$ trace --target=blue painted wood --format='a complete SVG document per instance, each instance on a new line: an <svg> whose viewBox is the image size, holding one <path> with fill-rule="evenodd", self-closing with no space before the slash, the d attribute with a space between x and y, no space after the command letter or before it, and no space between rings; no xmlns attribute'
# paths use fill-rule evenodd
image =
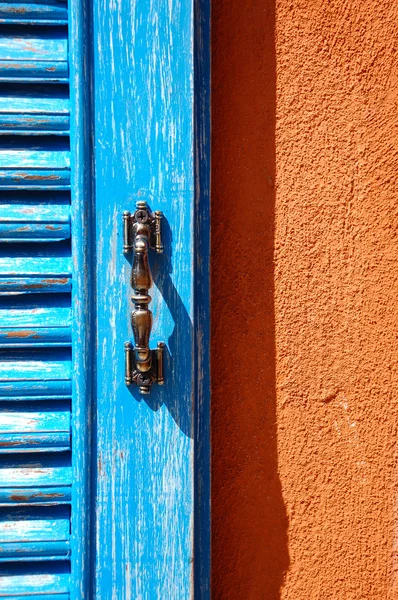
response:
<svg viewBox="0 0 398 600"><path fill-rule="evenodd" d="M26 149L27 145L26 142L22 148L15 149L11 147L0 148L0 169L27 169L38 170L42 169L49 170L65 170L70 168L69 155L69 151L47 150L46 149L30 150Z"/></svg>
<svg viewBox="0 0 398 600"><path fill-rule="evenodd" d="M37 347L60 346L70 346L71 342L71 332L70 327L45 327L41 326L24 329L20 327L10 327L4 326L0 328L0 348L7 347L28 347L33 346Z"/></svg>
<svg viewBox="0 0 398 600"><path fill-rule="evenodd" d="M59 241L70 237L70 205L65 196L54 197L54 195L44 202L42 197L38 199L32 198L26 198L26 194L10 202L10 198L0 198L0 241L12 243L24 241L31 242Z"/></svg>
<svg viewBox="0 0 398 600"><path fill-rule="evenodd" d="M6 244L3 249L0 244L0 294L14 293L18 292L22 293L55 292L68 292L71 287L71 280L72 262L67 246L49 244L48 246L36 244L27 249L25 244L20 246L15 246L11 244Z"/></svg>
<svg viewBox="0 0 398 600"><path fill-rule="evenodd" d="M55 506L53 507L36 507L12 509L6 508L0 508L0 562L30 561L45 560L58 560L67 558L70 553L70 512L68 507Z"/></svg>
<svg viewBox="0 0 398 600"><path fill-rule="evenodd" d="M16 82L35 83L39 82L50 83L62 83L68 81L68 63L63 61L35 61L33 60L24 62L16 60L0 60L0 82Z"/></svg>
<svg viewBox="0 0 398 600"><path fill-rule="evenodd" d="M94 3L94 36L99 49L94 55L95 124L98 322L97 403L97 425L98 445L96 598L113 597L185 599L193 596L194 558L193 528L195 507L194 473L195 463L194 423L197 386L195 344L201 336L195 333L195 279L194 234L196 215L194 122L195 118L193 0L170 3L149 0L144 3L122 0L117 3ZM151 291L154 324L151 340L152 348L158 339L167 342L164 389L154 388L149 397L140 397L136 389L126 389L123 380L123 340L131 339L130 263L122 254L122 211L134 209L136 200L146 200L154 210L163 210L165 217L165 254L161 257L149 256L155 284ZM202 348L201 364L202 388L208 385L207 356ZM200 416L208 421L206 393L201 392L202 406ZM208 597L208 585L205 581L200 598ZM208 479L201 478L207 486L204 495L209 494ZM207 436L196 443L209 444ZM208 269L207 253L203 268Z"/></svg>
<svg viewBox="0 0 398 600"><path fill-rule="evenodd" d="M22 190L27 189L66 190L70 188L70 174L68 170L60 171L55 171L51 169L41 169L30 168L26 169L20 169L0 170L0 188Z"/></svg>
<svg viewBox="0 0 398 600"><path fill-rule="evenodd" d="M0 565L0 597L9 600L17 600L22 598L32 600L43 599L43 595L46 600L69 600L69 582L70 576L67 562L58 562L49 563L39 563L39 565L30 565L8 564Z"/></svg>
<svg viewBox="0 0 398 600"><path fill-rule="evenodd" d="M72 492L70 485L62 486L58 485L52 486L41 485L40 487L0 487L0 506L15 506L36 505L41 506L66 505L70 505Z"/></svg>
<svg viewBox="0 0 398 600"><path fill-rule="evenodd" d="M86 502L89 497L88 448L91 437L87 434L88 410L87 383L90 379L88 367L86 239L85 230L88 186L82 176L83 169L88 170L90 163L82 153L85 128L82 124L86 109L78 92L84 85L79 62L83 56L74 22L83 32L87 22L81 18L82 2L71 2L68 10L66 0L25 1L0 2L0 89L0 349L0 505L8 508L0 514L0 563L11 562L6 571L0 564L0 597L56 598L60 600L85 598L89 571L85 548L89 535L83 524L88 523ZM69 90L69 71L73 79L73 88ZM14 508L28 506L22 513ZM71 293L73 283L73 316ZM73 585L69 574L72 567Z"/></svg>
<svg viewBox="0 0 398 600"><path fill-rule="evenodd" d="M58 346L71 346L71 308L70 299L65 295L49 295L41 294L40 296L34 295L28 298L23 295L0 296L0 347Z"/></svg>
<svg viewBox="0 0 398 600"><path fill-rule="evenodd" d="M68 86L62 85L41 85L9 84L0 91L0 114L31 115L43 114L48 116L55 115L63 115L68 116L70 112L70 106Z"/></svg>
<svg viewBox="0 0 398 600"><path fill-rule="evenodd" d="M43 596L38 595L29 593L28 595L24 594L23 596L17 595L19 596L11 595L13 596L6 595L8 596L3 596L3 600L26 600L27 597L30 600L43 600ZM70 600L70 596L69 593L65 594L61 593L62 594L55 593L57 594L50 594L45 596L45 600Z"/></svg>
<svg viewBox="0 0 398 600"><path fill-rule="evenodd" d="M57 193L48 193L42 192L36 193L32 192L28 193L15 193L11 194L2 192L0 195L0 222L21 222L23 223L27 221L35 223L50 223L57 222L65 224L69 223L70 219L70 214L69 195L61 192Z"/></svg>
<svg viewBox="0 0 398 600"><path fill-rule="evenodd" d="M70 553L70 541L44 542L37 541L28 543L24 543L19 540L16 543L8 542L5 544L0 543L0 563L11 562L33 561L35 562L43 560L63 560L69 557ZM68 525L69 527L69 518Z"/></svg>
<svg viewBox="0 0 398 600"><path fill-rule="evenodd" d="M0 243L0 508L0 597L69 600L100 598L208 598L208 527L194 547L193 527L204 526L208 509L208 355L204 352L209 328L196 326L207 310L208 237L194 234L207 221L208 197L207 165L199 172L194 163L207 157L208 98L197 100L199 66L206 61L194 42L194 0L180 0L172 6L158 1L102 3L85 0L29 2L0 3L0 56ZM123 342L132 336L130 321L130 265L122 255L121 213L143 199L165 213L165 256L150 259L155 281L153 293L154 326L152 341L166 340L166 385L145 399L123 385ZM95 460L94 479L89 474L93 451ZM90 539L96 532L95 561ZM200 86L208 85L207 74L201 75ZM203 11L203 33L209 18ZM91 498L91 481L95 482L95 497Z"/></svg>
<svg viewBox="0 0 398 600"><path fill-rule="evenodd" d="M93 577L91 552L94 540L93 524L95 520L91 491L94 486L91 474L92 451L96 452L92 407L96 392L94 383L95 337L95 312L94 307L95 279L94 275L95 247L93 234L94 220L92 201L92 169L91 126L92 108L90 79L91 67L91 45L96 43L91 32L91 0L69 0L69 46L70 50L71 148L71 213L72 235L73 273L72 304L73 308L72 331L73 344L72 363L73 378L72 419L72 468L73 482L72 495L70 600L92 600Z"/></svg>
<svg viewBox="0 0 398 600"><path fill-rule="evenodd" d="M47 0L44 2L28 2L20 0L9 2L0 2L0 23L15 24L35 24L39 23L42 25L67 24L68 17L67 12L67 3L59 0Z"/></svg>
<svg viewBox="0 0 398 600"><path fill-rule="evenodd" d="M35 487L41 487L45 488L71 485L71 478L70 453L54 453L54 455L50 454L46 455L38 454L22 455L18 454L13 456L3 455L0 456L0 488L6 488L17 487L23 489Z"/></svg>
<svg viewBox="0 0 398 600"><path fill-rule="evenodd" d="M68 135L70 123L70 106L68 85L55 85L9 84L0 90L0 134L5 135L13 134L26 135Z"/></svg>
<svg viewBox="0 0 398 600"><path fill-rule="evenodd" d="M0 241L13 242L27 241L32 242L59 241L70 237L70 228L69 224L55 223L33 224L28 221L24 223L14 223L0 222Z"/></svg>
<svg viewBox="0 0 398 600"><path fill-rule="evenodd" d="M33 405L21 402L15 403L4 402L0 403L0 454L22 452L60 452L70 450L71 433L70 412L70 402L62 402L55 403L34 403Z"/></svg>
<svg viewBox="0 0 398 600"><path fill-rule="evenodd" d="M0 350L0 395L1 399L50 398L69 398L71 394L71 363L69 351L55 348L50 351L40 350Z"/></svg>
<svg viewBox="0 0 398 600"><path fill-rule="evenodd" d="M70 449L70 434L67 430L66 432L51 432L49 433L43 432L36 434L26 434L14 433L1 435L0 440L0 454L22 453L39 452L63 452Z"/></svg>
<svg viewBox="0 0 398 600"><path fill-rule="evenodd" d="M7 82L68 82L68 66L67 27L42 28L30 27L21 28L8 25L0 25L0 81Z"/></svg>
<svg viewBox="0 0 398 600"><path fill-rule="evenodd" d="M70 182L70 155L67 142L60 138L36 138L27 140L23 138L12 136L0 136L0 188L18 189L29 188L47 188L68 189Z"/></svg>
<svg viewBox="0 0 398 600"><path fill-rule="evenodd" d="M6 595L8 596L2 596L3 600L26 600L27 597L30 600L43 600L43 596L29 593L28 595L25 594L22 596L19 595L17 596L13 594L12 596ZM70 596L69 593L63 594L62 592L61 594L55 593L57 594L47 594L45 597L46 600L70 600Z"/></svg>
<svg viewBox="0 0 398 600"><path fill-rule="evenodd" d="M30 293L45 292L58 292L62 293L69 292L71 288L71 281L69 276L48 275L38 276L33 275L25 277L22 275L15 277L6 274L2 277L0 274L0 294Z"/></svg>
<svg viewBox="0 0 398 600"><path fill-rule="evenodd" d="M42 61L49 63L55 63L59 62L67 64L68 59L67 40L67 29L64 27L57 27L47 28L31 27L23 28L11 27L7 25L0 28L0 59L3 61L22 61L27 64L30 61L35 64Z"/></svg>
<svg viewBox="0 0 398 600"><path fill-rule="evenodd" d="M65 116L51 115L36 115L33 117L29 115L4 115L0 115L0 133L10 134L18 134L25 135L30 134L41 135L44 133L54 135L68 135L69 131L69 117Z"/></svg>
<svg viewBox="0 0 398 600"><path fill-rule="evenodd" d="M0 454L7 454L25 452L23 453L33 452L62 452L70 449L70 434L68 430L64 432L43 432L35 434L16 433L0 435Z"/></svg>

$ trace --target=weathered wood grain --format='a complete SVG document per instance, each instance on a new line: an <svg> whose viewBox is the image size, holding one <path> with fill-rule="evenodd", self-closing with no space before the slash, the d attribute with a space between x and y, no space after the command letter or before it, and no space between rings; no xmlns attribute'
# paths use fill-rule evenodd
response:
<svg viewBox="0 0 398 600"><path fill-rule="evenodd" d="M69 582L70 576L67 564L55 560L53 563L41 563L34 565L30 565L8 564L0 566L0 597L9 600L26 600L26 596L31 600L40 600L44 597L48 600L69 600Z"/></svg>
<svg viewBox="0 0 398 600"><path fill-rule="evenodd" d="M91 453L96 451L95 439L92 429L92 406L96 394L93 371L96 348L94 319L95 315L94 304L95 282L94 272L95 250L93 232L95 216L92 209L92 195L93 159L91 151L91 121L92 113L91 90L91 44L95 44L91 29L90 4L89 0L69 0L68 18L71 119L70 125L71 195L71 212L73 271L72 304L73 308L72 329L72 369L73 373L72 390L72 473L73 479L72 496L70 584L70 600L91 600L94 574L92 557L94 509L91 493L93 482L91 474Z"/></svg>
<svg viewBox="0 0 398 600"><path fill-rule="evenodd" d="M114 3L94 3L94 36L98 50L94 52L95 148L96 173L95 186L97 237L97 343L98 347L97 368L97 515L96 598L164 598L178 600L191 598L193 593L194 436L194 296L194 131L193 0L133 2L121 0ZM158 340L166 341L165 382L163 389L154 387L148 397L140 397L135 388L127 389L124 383L123 342L132 338L130 266L122 251L122 211L134 209L137 200L146 200L153 210L163 210L165 218L165 251L162 257L149 256L155 284L151 290L154 324L151 339L152 348Z"/></svg>
<svg viewBox="0 0 398 600"><path fill-rule="evenodd" d="M0 506L24 506L26 505L51 506L64 504L71 505L72 493L70 484L65 486L55 485L47 486L44 484L39 487L30 486L28 487L0 487Z"/></svg>
<svg viewBox="0 0 398 600"><path fill-rule="evenodd" d="M68 248L59 244L46 246L35 244L28 248L24 245L15 247L11 244L7 244L4 249L0 246L0 294L5 294L17 292L21 293L56 292L69 292L71 287L71 281L72 263Z"/></svg>
<svg viewBox="0 0 398 600"><path fill-rule="evenodd" d="M55 348L50 351L45 349L37 350L0 350L0 397L4 400L17 400L29 398L70 398L71 392L71 362L69 350L59 348Z"/></svg>
<svg viewBox="0 0 398 600"><path fill-rule="evenodd" d="M9 82L67 82L69 73L68 60L68 46L67 41L68 33L66 27L37 28L33 27L13 27L9 25L5 26L0 25L0 81Z"/></svg>
<svg viewBox="0 0 398 600"><path fill-rule="evenodd" d="M44 456L31 454L27 457L19 455L11 457L4 456L0 456L0 487L5 488L16 487L23 488L53 486L71 486L71 468L68 453Z"/></svg>
<svg viewBox="0 0 398 600"><path fill-rule="evenodd" d="M14 295L8 296L0 296L0 347L9 347L70 346L72 328L70 299L65 295L47 295L41 294L40 296L34 295L28 299L22 294L23 298Z"/></svg>
<svg viewBox="0 0 398 600"><path fill-rule="evenodd" d="M194 164L206 155L208 120L201 131L200 152L195 151L195 121L208 117L206 101L195 114L196 67L203 58L200 51L194 59L194 0L108 3L90 3L73 0L69 3L49 1L0 3L0 51L0 82L8 83L0 93L0 597L60 600L156 598L208 598L205 534L195 548L202 556L194 574L194 526L202 526L208 516L207 411L206 328L197 324L206 313L206 282L199 286L194 277L207 275L207 236L203 237L201 261L194 257L200 236L195 239L195 228L206 222L207 180ZM124 385L123 342L131 337L130 265L122 253L122 211L133 208L138 199L165 213L165 255L160 258L149 257L154 278L153 298L154 324L151 342L166 341L166 385L144 399ZM90 476L91 452L96 458L95 479ZM91 480L96 492L91 498Z"/></svg>
<svg viewBox="0 0 398 600"><path fill-rule="evenodd" d="M17 2L0 4L0 44L0 266L0 597L12 599L41 597L74 600L84 598L83 594L71 593L71 569L72 537L84 547L84 538L80 536L79 523L85 518L82 510L71 511L74 482L82 479L86 467L78 447L79 435L71 436L78 430L79 406L86 402L86 397L75 402L76 394L71 388L77 362L71 362L83 349L74 335L73 319L79 319L79 327L86 328L86 317L72 315L71 288L79 289L78 280L84 276L81 264L71 251L70 239L73 234L75 247L82 248L84 236L73 230L76 211L84 212L81 201L71 209L70 181L75 186L75 174L71 175L70 127L71 106L68 87L69 73L69 48L66 2L61 1ZM82 581L83 563L73 560L80 568L72 573L76 581Z"/></svg>
<svg viewBox="0 0 398 600"><path fill-rule="evenodd" d="M67 49L67 29L63 27L61 28L37 28L33 27L25 28L15 28L7 26L0 28L0 56L2 61L21 61L26 62L31 61L35 63L40 61L53 62L60 62L67 63L68 58Z"/></svg>
<svg viewBox="0 0 398 600"><path fill-rule="evenodd" d="M62 0L46 0L46 2L27 2L23 0L14 0L10 2L0 2L0 23L15 24L38 24L42 25L67 24L68 20L67 6L67 2Z"/></svg>
<svg viewBox="0 0 398 600"><path fill-rule="evenodd" d="M69 238L71 233L70 222L70 209L69 198L64 195L57 195L53 194L48 197L47 202L42 197L36 198L31 198L26 196L18 196L14 198L0 197L0 241L6 242L37 241L41 242L48 241L59 241Z"/></svg>
<svg viewBox="0 0 398 600"><path fill-rule="evenodd" d="M71 434L70 402L61 401L60 402L42 403L37 402L32 405L20 402L16 403L0 402L0 453L39 452L58 452L70 450Z"/></svg>
<svg viewBox="0 0 398 600"><path fill-rule="evenodd" d="M0 562L5 562L10 560L17 561L25 561L40 558L50 560L58 560L67 558L70 552L70 515L68 507L56 506L50 507L21 508L12 510L4 508L0 509Z"/></svg>

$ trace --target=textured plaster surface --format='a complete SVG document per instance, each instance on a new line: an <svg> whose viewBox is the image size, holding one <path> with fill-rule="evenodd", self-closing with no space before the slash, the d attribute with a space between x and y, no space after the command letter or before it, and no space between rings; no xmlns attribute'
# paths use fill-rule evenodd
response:
<svg viewBox="0 0 398 600"><path fill-rule="evenodd" d="M269 0L213 0L213 155L212 253L213 484L213 596L215 600L388 600L398 598L398 473L397 458L398 376L397 372L398 274L397 234L398 216L398 4L389 0L277 0L275 4Z"/></svg>

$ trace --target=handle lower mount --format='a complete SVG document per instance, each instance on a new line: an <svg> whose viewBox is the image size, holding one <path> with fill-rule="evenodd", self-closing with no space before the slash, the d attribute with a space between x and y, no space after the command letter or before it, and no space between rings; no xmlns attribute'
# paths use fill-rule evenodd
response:
<svg viewBox="0 0 398 600"><path fill-rule="evenodd" d="M129 341L125 343L125 385L137 384L141 393L147 395L150 391L151 385L155 382L161 385L164 383L163 370L163 360L164 342L158 342L156 350L151 350L149 344L152 325L152 313L149 308L151 298L149 291L153 283L149 264L148 254L150 247L158 253L163 253L161 230L162 213L160 211L150 212L146 202L137 202L137 210L133 214L127 211L123 212L124 254L134 252L131 278L133 310L131 319L134 338L134 345Z"/></svg>

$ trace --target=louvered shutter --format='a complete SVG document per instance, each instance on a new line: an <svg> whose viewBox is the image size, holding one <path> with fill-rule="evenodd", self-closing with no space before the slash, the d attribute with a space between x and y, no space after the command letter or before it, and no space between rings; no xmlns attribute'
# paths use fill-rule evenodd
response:
<svg viewBox="0 0 398 600"><path fill-rule="evenodd" d="M84 93L82 40L84 25L78 1L67 6L66 0L37 0L30 2L12 1L0 3L0 598L61 600L85 598L84 560L88 525L84 504L88 499L86 462L88 445L87 414L88 347L84 319L87 312L87 270L83 232L88 190L85 184L84 145L80 140L85 136L83 102Z"/></svg>

